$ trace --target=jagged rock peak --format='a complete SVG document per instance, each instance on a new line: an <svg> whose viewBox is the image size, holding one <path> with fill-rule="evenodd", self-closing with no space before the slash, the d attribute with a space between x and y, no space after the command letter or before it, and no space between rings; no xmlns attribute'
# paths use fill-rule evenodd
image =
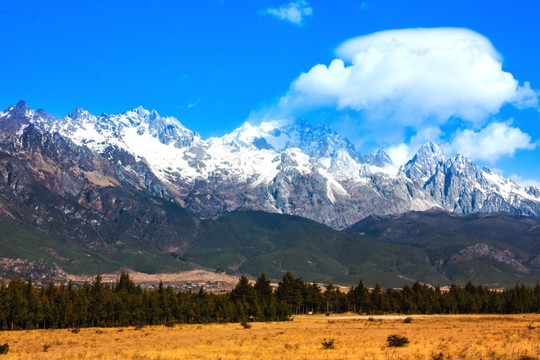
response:
<svg viewBox="0 0 540 360"><path fill-rule="evenodd" d="M240 127L222 138L225 143L243 146L254 146L259 149L271 149L279 152L289 148L299 148L311 157L322 158L329 158L335 155L338 151L343 150L347 152L352 158L357 159L358 155L352 143L324 124L320 124L314 125L305 120L306 119L280 119L263 122L258 125L252 125L246 122Z"/></svg>
<svg viewBox="0 0 540 360"><path fill-rule="evenodd" d="M435 158L444 158L444 153L440 147L438 145L431 141L429 141L429 142L421 146L418 151L416 155L419 157L424 157L424 158L428 157Z"/></svg>
<svg viewBox="0 0 540 360"><path fill-rule="evenodd" d="M22 100L21 100L16 104L11 106L6 109L5 109L4 113L10 115L10 117L17 116L25 116L30 112L32 111L28 106L26 102Z"/></svg>
<svg viewBox="0 0 540 360"><path fill-rule="evenodd" d="M24 100L20 100L17 104L11 106L6 109L5 112L14 112L30 110L30 109L27 104Z"/></svg>
<svg viewBox="0 0 540 360"><path fill-rule="evenodd" d="M0 123L0 129L7 132L16 132L22 127L29 124L34 116L35 118L36 113L28 107L27 103L21 100L15 105L13 105L7 108L4 113L0 113L1 120Z"/></svg>
<svg viewBox="0 0 540 360"><path fill-rule="evenodd" d="M528 186L524 188L524 189L526 193L533 196L537 198L540 198L540 188L539 188L535 186Z"/></svg>
<svg viewBox="0 0 540 360"><path fill-rule="evenodd" d="M85 119L90 117L93 116L90 112L86 110L79 107L70 112L68 116L70 118L74 120Z"/></svg>
<svg viewBox="0 0 540 360"><path fill-rule="evenodd" d="M361 161L370 165L373 165L377 167L381 167L381 168L389 165L393 165L393 162L389 155L384 151L382 149L378 149L375 153L367 155L361 157Z"/></svg>

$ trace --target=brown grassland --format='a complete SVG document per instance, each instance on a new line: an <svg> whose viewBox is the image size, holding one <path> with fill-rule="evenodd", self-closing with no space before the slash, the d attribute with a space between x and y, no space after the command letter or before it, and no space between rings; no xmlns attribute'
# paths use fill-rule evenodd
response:
<svg viewBox="0 0 540 360"><path fill-rule="evenodd" d="M289 322L252 323L250 328L245 328L239 324L177 325L173 327L149 326L138 329L132 327L118 328L86 328L79 331L59 330L0 331L0 344L9 343L9 353L0 357L6 359L130 359L134 360L207 359L459 359L540 359L540 314L512 315L412 316L412 321L406 323L403 316L375 316L371 318L355 316L298 316ZM387 337L392 334L408 337L410 343L403 347L387 347ZM334 349L324 349L322 339L334 339Z"/></svg>

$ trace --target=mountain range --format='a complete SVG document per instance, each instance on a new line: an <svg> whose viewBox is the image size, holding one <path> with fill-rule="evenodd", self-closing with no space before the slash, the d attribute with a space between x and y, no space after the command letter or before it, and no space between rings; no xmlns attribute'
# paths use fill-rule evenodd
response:
<svg viewBox="0 0 540 360"><path fill-rule="evenodd" d="M338 241L342 246L353 237L377 246L376 235L350 233L364 219L436 209L458 215L507 213L515 221L522 223L521 214L534 219L540 215L540 189L533 187L524 188L486 168L481 169L464 156L446 157L436 144L428 143L404 166L397 168L383 150L367 155L359 153L349 141L325 125L314 125L302 120L264 122L256 126L246 123L231 133L219 138L204 139L172 117L162 117L156 112L138 108L123 114L95 116L80 108L61 118L55 118L42 110L32 110L22 101L0 113L0 211L3 230L1 243L23 238L27 242L18 247L4 244L5 274L16 273L13 261L19 260L21 269L42 269L42 273L54 271L103 271L124 266L150 272L174 271L198 265L235 270L278 272L288 267L268 254L285 244L259 248L255 253L243 254L236 244L226 256L216 251L221 241L249 241L222 228L218 233L227 235L228 239L220 239L211 231L225 220L254 211L259 217L293 215L316 221L306 223L295 217L286 221L316 229L315 233L348 240ZM347 278L353 262L335 254L323 261L335 270L304 269L302 273L314 278L323 274L329 279ZM529 270L534 267L537 248L531 246L509 256ZM441 279L452 279L442 275L450 254L443 258L427 261ZM488 253L505 242L499 239L495 246L485 239L480 243L466 243ZM304 258L314 243L320 256L325 241L304 243ZM264 255L271 258L256 260L256 264L268 262L269 270L255 264L253 258ZM253 239L261 237L261 227L257 226L252 235ZM514 265L512 273L524 275ZM415 244L393 244L394 248ZM19 254L24 247L26 256ZM301 246L294 254L302 253ZM36 245L44 241L50 245Z"/></svg>

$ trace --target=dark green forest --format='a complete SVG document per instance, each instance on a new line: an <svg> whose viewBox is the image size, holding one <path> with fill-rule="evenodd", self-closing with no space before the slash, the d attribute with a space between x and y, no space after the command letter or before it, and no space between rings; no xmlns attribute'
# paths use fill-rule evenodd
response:
<svg viewBox="0 0 540 360"><path fill-rule="evenodd" d="M71 283L58 285L51 281L47 286L36 288L30 278L27 282L17 276L8 282L2 281L0 285L0 328L5 329L70 328L105 326L173 325L177 323L200 323L290 320L293 314L354 312L364 314L383 314L387 313L418 314L526 313L540 312L540 282L533 288L521 284L509 289L498 291L470 283L463 287L453 285L446 291L416 282L412 286L383 290L378 284L372 289L368 289L361 279L358 285L345 292L330 284L324 287L295 278L289 271L285 274L275 290L264 273L253 284L243 275L233 290L225 294L208 293L202 289L197 292L176 291L160 282L158 289L143 289L131 280L128 273L123 272L114 284L104 283L99 275L89 284L77 287Z"/></svg>

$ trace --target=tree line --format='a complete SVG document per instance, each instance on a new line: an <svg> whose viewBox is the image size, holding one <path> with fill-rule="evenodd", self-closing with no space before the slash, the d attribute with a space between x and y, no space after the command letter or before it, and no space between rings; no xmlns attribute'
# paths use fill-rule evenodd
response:
<svg viewBox="0 0 540 360"><path fill-rule="evenodd" d="M154 325L160 324L259 321L278 321L289 320L292 314L321 313L330 312L337 313L350 312L370 314L396 313L413 314L519 313L540 312L540 283L533 288L523 285L500 291L494 291L482 286L469 283L464 287L452 285L448 292L418 282L400 289L383 289L378 285L369 290L362 282L345 292L330 284L325 287L296 278L288 271L274 290L270 281L263 273L253 284L243 275L233 290L225 294L208 293L201 288L198 292L176 291L160 282L158 289L143 289L131 280L128 273L123 272L114 284L104 283L99 274L91 284L75 287L72 283L57 285L52 281L46 286L35 288L31 278L25 281L18 277L0 283L0 329L72 328L102 326Z"/></svg>

